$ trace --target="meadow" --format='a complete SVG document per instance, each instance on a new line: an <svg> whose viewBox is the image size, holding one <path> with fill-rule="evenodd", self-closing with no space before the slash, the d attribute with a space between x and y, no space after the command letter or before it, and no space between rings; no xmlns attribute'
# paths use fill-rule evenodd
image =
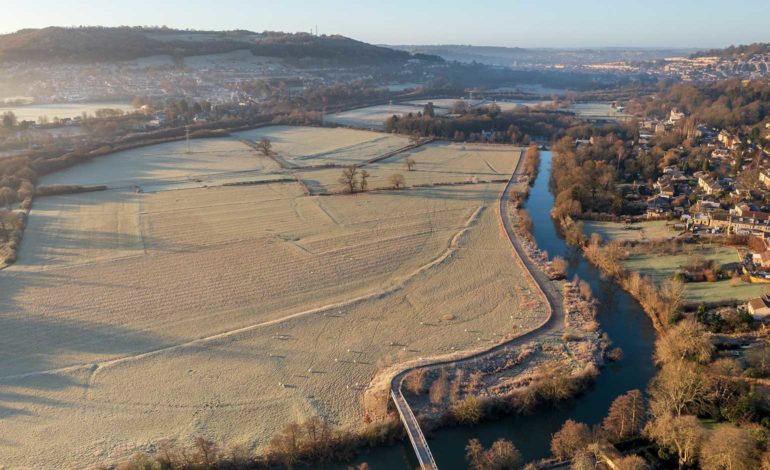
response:
<svg viewBox="0 0 770 470"><path fill-rule="evenodd" d="M303 171L278 170L275 161L232 139L194 140L191 154L181 142L110 155L47 177L48 184L109 184L115 188L100 192L37 199L17 263L0 272L0 356L1 454L5 465L40 468L100 465L150 448L164 438L188 443L195 435L259 449L287 422L317 415L348 429L360 425L365 412L361 398L378 371L395 363L490 346L543 322L545 307L512 255L512 247L500 227L499 202L505 183L480 183L319 197L307 195L296 180L226 187L215 176L223 173L249 181L259 175L303 176ZM335 129L268 128L239 137L255 139L265 134L274 138L276 152L295 163L317 160L344 163L354 158L351 147L396 146L402 143L376 140L392 136ZM411 153L424 173L507 178L515 166L521 150L502 146L474 148L451 145L427 145ZM136 183L154 190L139 193L121 186ZM197 179L209 183L185 186L177 182ZM398 157L382 166L404 164Z"/></svg>
<svg viewBox="0 0 770 470"><path fill-rule="evenodd" d="M130 103L120 102L88 102L84 103L66 103L44 104L33 104L21 106L0 106L0 114L10 111L14 113L19 121L25 120L32 121L39 121L39 117L46 116L51 122L56 118L72 118L80 116L84 113L92 116L98 109L118 109L127 113L135 111L134 107Z"/></svg>

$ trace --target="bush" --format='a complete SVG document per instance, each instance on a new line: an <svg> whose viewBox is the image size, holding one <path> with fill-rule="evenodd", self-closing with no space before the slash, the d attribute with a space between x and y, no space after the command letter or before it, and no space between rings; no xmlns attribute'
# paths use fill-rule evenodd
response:
<svg viewBox="0 0 770 470"><path fill-rule="evenodd" d="M476 424L484 418L484 404L480 399L474 396L469 396L453 406L452 411L455 418L459 423L467 425Z"/></svg>
<svg viewBox="0 0 770 470"><path fill-rule="evenodd" d="M564 461L570 460L574 458L578 452L585 450L592 439L591 431L586 424L576 422L570 419L566 421L562 427L553 437L551 441L551 450L555 458Z"/></svg>

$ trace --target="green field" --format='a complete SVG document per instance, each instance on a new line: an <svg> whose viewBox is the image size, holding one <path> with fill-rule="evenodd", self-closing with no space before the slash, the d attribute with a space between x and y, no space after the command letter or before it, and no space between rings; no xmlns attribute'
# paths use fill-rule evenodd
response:
<svg viewBox="0 0 770 470"><path fill-rule="evenodd" d="M656 252L650 253L640 249L632 251L630 257L623 261L624 268L631 271L637 271L646 276L651 276L657 283L661 283L672 276L695 256L700 256L707 260L713 260L722 265L739 262L739 257L735 249L724 247L701 247L697 245L685 245L680 254L669 254ZM752 284L739 282L733 286L729 279L717 282L708 282L688 283L686 289L687 301L692 303L715 302L730 300L746 300L761 295L767 287L763 284Z"/></svg>
<svg viewBox="0 0 770 470"><path fill-rule="evenodd" d="M601 235L604 241L616 240L623 241L635 241L652 240L676 236L678 232L673 229L674 222L664 221L649 221L634 223L630 225L628 230L626 223L616 222L588 221L584 221L584 231L588 237L593 233L597 233Z"/></svg>

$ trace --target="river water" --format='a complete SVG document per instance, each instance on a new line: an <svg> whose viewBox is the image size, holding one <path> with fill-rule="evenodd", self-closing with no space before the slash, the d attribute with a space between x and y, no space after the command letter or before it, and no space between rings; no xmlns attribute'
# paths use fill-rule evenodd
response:
<svg viewBox="0 0 770 470"><path fill-rule="evenodd" d="M651 322L638 303L613 282L603 278L598 270L590 265L576 249L567 245L559 234L550 216L554 200L548 185L551 165L551 152L541 152L542 158L541 168L526 205L534 224L534 235L539 247L553 256L562 256L569 261L568 277L578 276L589 283L599 303L598 319L603 330L609 334L614 346L620 346L624 352L624 357L619 363L609 363L601 372L593 387L575 399L556 406L540 409L530 416L509 416L497 421L486 422L472 427L458 427L439 430L427 438L438 466L442 470L467 469L463 450L469 439L478 438L486 447L499 438L510 439L521 452L525 462L550 456L550 438L568 418L592 425L601 422L611 403L618 396L632 389L645 390L655 371L652 357L655 332ZM418 464L408 441L392 447L376 449L358 458L357 462L367 462L372 469L416 468Z"/></svg>

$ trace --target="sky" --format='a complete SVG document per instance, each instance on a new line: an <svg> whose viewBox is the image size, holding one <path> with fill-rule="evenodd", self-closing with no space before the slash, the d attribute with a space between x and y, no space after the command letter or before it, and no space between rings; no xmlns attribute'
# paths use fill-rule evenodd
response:
<svg viewBox="0 0 770 470"><path fill-rule="evenodd" d="M20 29L50 26L104 25L165 25L169 27L216 30L248 29L254 31L308 31L317 25L320 34L339 34L375 44L458 44L517 47L717 47L756 42L770 42L770 0L503 0L354 0L185 0L0 0L0 32L5 33Z"/></svg>

